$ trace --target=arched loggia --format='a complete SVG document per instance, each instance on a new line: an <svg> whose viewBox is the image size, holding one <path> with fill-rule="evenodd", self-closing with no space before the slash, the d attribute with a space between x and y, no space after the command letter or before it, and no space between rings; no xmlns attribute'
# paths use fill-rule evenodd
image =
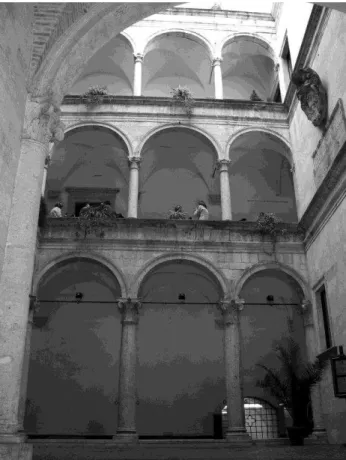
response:
<svg viewBox="0 0 346 460"><path fill-rule="evenodd" d="M138 434L143 437L165 437L169 436L186 437L214 437L213 412L219 398L225 388L222 328L216 327L215 322L218 316L217 303L225 296L222 287L212 273L198 263L187 260L173 260L155 264L142 278L138 293L141 300L140 326L138 330L138 350L137 391L139 402L137 413Z"/></svg>
<svg viewBox="0 0 346 460"><path fill-rule="evenodd" d="M120 284L109 269L95 260L77 257L60 262L43 274L37 287L36 295L40 302L38 311L34 313L30 357L26 411L24 424L26 431L33 434L84 435L96 436L103 435L113 435L116 430L117 418L115 402L118 396L119 360L121 329L121 321L117 300L122 294Z"/></svg>

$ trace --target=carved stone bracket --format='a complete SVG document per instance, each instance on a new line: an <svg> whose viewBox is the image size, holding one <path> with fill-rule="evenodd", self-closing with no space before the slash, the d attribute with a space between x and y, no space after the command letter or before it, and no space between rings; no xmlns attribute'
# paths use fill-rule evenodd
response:
<svg viewBox="0 0 346 460"><path fill-rule="evenodd" d="M118 306L122 314L122 323L125 324L136 324L138 323L139 309L141 308L141 304L139 300L137 299L133 299L130 298L126 299L118 299Z"/></svg>
<svg viewBox="0 0 346 460"><path fill-rule="evenodd" d="M22 138L25 139L31 139L41 143L58 142L62 141L64 138L64 132L65 126L60 120L61 112L59 108L51 102L49 95L44 97L37 97L27 102Z"/></svg>
<svg viewBox="0 0 346 460"><path fill-rule="evenodd" d="M239 311L243 310L245 301L237 297L231 300L224 300L219 303L218 307L221 311L223 317L223 321L224 325L235 324L239 323Z"/></svg>
<svg viewBox="0 0 346 460"><path fill-rule="evenodd" d="M292 82L297 88L297 97L301 104L301 108L309 120L317 127L322 127L326 123L328 106L327 105L327 93L317 73L309 67L305 67L299 69L292 74Z"/></svg>

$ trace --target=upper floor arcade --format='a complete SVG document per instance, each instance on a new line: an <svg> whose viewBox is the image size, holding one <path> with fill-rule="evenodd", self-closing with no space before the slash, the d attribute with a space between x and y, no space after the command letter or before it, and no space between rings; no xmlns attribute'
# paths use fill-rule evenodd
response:
<svg viewBox="0 0 346 460"><path fill-rule="evenodd" d="M249 100L254 90L260 100L281 102L278 68L280 60L275 51L276 37L276 27L274 17L268 13L256 13L176 8L172 8L143 20L127 29L111 40L90 59L70 90L70 94L83 94L90 86L97 85L104 86L111 95L156 97L161 96L171 96L171 89L179 85L188 87L195 98L228 99Z"/></svg>
<svg viewBox="0 0 346 460"><path fill-rule="evenodd" d="M225 125L172 124L151 123L143 118L138 120L109 123L84 123L68 128L64 140L53 147L46 169L43 192L50 209L58 199L64 204L64 211L69 216L77 216L82 205L87 202L96 203L109 200L113 208L125 217L135 217L145 219L167 219L170 211L177 205L181 205L188 216L192 217L198 200L202 200L207 204L210 220L241 220L256 221L260 212L274 212L284 223L297 223L292 155L284 129L275 131L262 127L249 128Z"/></svg>

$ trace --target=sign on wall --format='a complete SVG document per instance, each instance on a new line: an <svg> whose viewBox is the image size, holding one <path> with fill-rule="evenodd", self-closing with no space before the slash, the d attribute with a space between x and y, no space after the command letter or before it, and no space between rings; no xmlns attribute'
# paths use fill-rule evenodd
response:
<svg viewBox="0 0 346 460"><path fill-rule="evenodd" d="M336 357L331 359L332 371L334 390L335 396L341 398L346 398L346 356L343 351L343 347L341 345L339 348L339 355Z"/></svg>

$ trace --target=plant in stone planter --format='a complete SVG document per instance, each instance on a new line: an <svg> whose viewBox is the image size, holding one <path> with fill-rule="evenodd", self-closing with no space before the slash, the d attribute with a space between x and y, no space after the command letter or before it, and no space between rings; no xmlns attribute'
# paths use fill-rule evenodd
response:
<svg viewBox="0 0 346 460"><path fill-rule="evenodd" d="M108 93L106 87L102 87L98 85L94 85L96 86L90 86L88 90L82 95L83 99L86 101L85 104L91 106L99 104L102 104L104 98Z"/></svg>
<svg viewBox="0 0 346 460"><path fill-rule="evenodd" d="M277 369L271 369L264 365L258 364L266 373L264 379L257 381L257 386L266 390L273 396L285 407L291 416L293 421L293 426L287 428L288 434L292 445L303 445L305 436L309 425L308 412L308 408L310 401L310 392L312 387L321 381L325 370L327 366L327 361L321 361L317 359L313 362L306 361L302 358L299 344L293 338L289 337L284 339L275 347L275 351L281 366Z"/></svg>
<svg viewBox="0 0 346 460"><path fill-rule="evenodd" d="M185 110L188 117L191 117L193 112L193 108L194 100L191 92L189 88L184 86L184 87L179 85L177 88L172 88L171 92L173 97L174 102L183 105Z"/></svg>
<svg viewBox="0 0 346 460"><path fill-rule="evenodd" d="M183 220L187 219L187 213L185 213L180 205L178 205L174 207L174 209L169 211L169 219L179 220Z"/></svg>
<svg viewBox="0 0 346 460"><path fill-rule="evenodd" d="M280 228L280 223L282 223L281 219L280 219L273 213L268 213L260 212L260 213L257 219L256 224L257 231L259 231L263 236L267 235L271 236L273 243L273 253L275 252L276 240L278 235L283 235L287 232L285 228Z"/></svg>
<svg viewBox="0 0 346 460"><path fill-rule="evenodd" d="M110 225L116 214L106 205L102 203L101 205L93 207L89 206L85 208L77 219L77 229L76 236L79 237L80 235L80 231L84 234L84 238L85 238L92 233L99 234L100 238L105 235L104 228Z"/></svg>

